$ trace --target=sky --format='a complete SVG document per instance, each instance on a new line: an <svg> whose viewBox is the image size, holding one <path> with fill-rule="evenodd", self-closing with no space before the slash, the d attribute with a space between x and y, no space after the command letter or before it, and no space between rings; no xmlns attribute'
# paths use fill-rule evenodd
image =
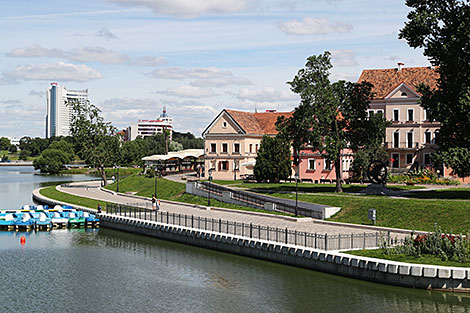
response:
<svg viewBox="0 0 470 313"><path fill-rule="evenodd" d="M174 118L174 131L191 132L198 136L223 109L263 112L267 110L290 111L300 104L298 96L291 92L288 83L305 64L307 57L329 51L332 55L331 81L344 80L357 81L363 69L394 68L402 61L406 67L430 65L420 49L411 49L405 41L398 38L399 30L403 27L409 9L401 0L345 0L82 0L78 2L69 0L23 0L19 1L0 1L0 111L0 137L45 136L46 90L52 81L72 90L88 89L90 101L101 109L103 118L121 130L140 119L154 119L166 108L169 115Z"/></svg>

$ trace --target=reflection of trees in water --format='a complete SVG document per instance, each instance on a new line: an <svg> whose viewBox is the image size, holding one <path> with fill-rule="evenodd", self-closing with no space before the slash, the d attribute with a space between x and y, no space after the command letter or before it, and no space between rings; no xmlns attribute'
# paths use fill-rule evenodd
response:
<svg viewBox="0 0 470 313"><path fill-rule="evenodd" d="M203 284L208 287L227 292L234 297L242 297L266 305L269 301L269 308L280 311L303 312L307 311L352 312L470 312L470 295L421 290L384 285L282 265L194 247L127 233L103 229L96 238L100 246L126 251L131 254L140 255L153 259L159 266L158 271L164 271L179 279L186 279L188 283Z"/></svg>

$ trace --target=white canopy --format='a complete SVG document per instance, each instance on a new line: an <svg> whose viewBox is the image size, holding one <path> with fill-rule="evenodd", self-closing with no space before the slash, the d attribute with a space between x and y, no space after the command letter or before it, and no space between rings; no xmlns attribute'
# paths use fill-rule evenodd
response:
<svg viewBox="0 0 470 313"><path fill-rule="evenodd" d="M204 156L204 149L186 149L188 150L183 150L175 152L170 152L166 155L156 155L148 156L141 159L144 161L155 161L175 159L184 159L188 157L199 158Z"/></svg>

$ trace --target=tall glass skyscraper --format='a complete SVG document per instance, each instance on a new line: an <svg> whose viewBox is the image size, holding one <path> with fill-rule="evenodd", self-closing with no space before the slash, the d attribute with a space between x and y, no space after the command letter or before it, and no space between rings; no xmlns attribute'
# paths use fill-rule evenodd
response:
<svg viewBox="0 0 470 313"><path fill-rule="evenodd" d="M47 104L46 127L46 137L49 138L55 136L70 136L70 127L74 113L75 113L69 104L72 101L77 101L81 105L86 106L88 101L88 90L68 90L63 86L61 86L56 83L51 83L47 90Z"/></svg>

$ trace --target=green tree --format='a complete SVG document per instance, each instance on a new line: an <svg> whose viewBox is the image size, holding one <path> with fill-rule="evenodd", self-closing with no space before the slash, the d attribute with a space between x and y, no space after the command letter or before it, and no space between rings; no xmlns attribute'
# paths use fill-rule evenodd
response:
<svg viewBox="0 0 470 313"><path fill-rule="evenodd" d="M272 183L287 179L290 175L291 171L291 165L289 143L281 137L273 137L265 135L262 139L257 155L254 170L254 175L257 181L268 181Z"/></svg>
<svg viewBox="0 0 470 313"><path fill-rule="evenodd" d="M172 140L180 143L183 145L183 149L203 149L204 147L204 140L201 138L196 138L193 134L189 132L185 133L173 132L172 136Z"/></svg>
<svg viewBox="0 0 470 313"><path fill-rule="evenodd" d="M31 155L31 151L27 149L22 149L24 150L20 150L19 157L20 160L26 161L28 157L32 156Z"/></svg>
<svg viewBox="0 0 470 313"><path fill-rule="evenodd" d="M100 110L95 105L88 103L85 107L75 101L67 103L72 106L72 108L75 113L72 120L71 127L71 133L75 142L75 146L78 156L88 164L96 168L105 186L107 183L105 168L112 166L120 161L120 142L118 137L114 135L115 129L110 122L105 122L100 115Z"/></svg>
<svg viewBox="0 0 470 313"><path fill-rule="evenodd" d="M127 165L142 165L143 163L142 158L145 157L148 150L148 145L147 141L141 138L137 138L133 141L123 142L121 150L122 164Z"/></svg>
<svg viewBox="0 0 470 313"><path fill-rule="evenodd" d="M41 173L59 173L60 170L64 168L64 164L70 163L71 159L70 155L63 150L55 149L45 149L40 156L33 161L33 165L36 170L39 169Z"/></svg>
<svg viewBox="0 0 470 313"><path fill-rule="evenodd" d="M52 149L61 150L65 152L70 156L71 160L73 160L75 155L75 152L73 144L63 139L60 140L51 142L48 149Z"/></svg>
<svg viewBox="0 0 470 313"><path fill-rule="evenodd" d="M183 145L180 143L176 141L170 141L169 146L169 151L178 151L183 150Z"/></svg>
<svg viewBox="0 0 470 313"><path fill-rule="evenodd" d="M10 140L9 139L5 137L1 137L0 140L0 150L8 150L11 144Z"/></svg>
<svg viewBox="0 0 470 313"><path fill-rule="evenodd" d="M17 146L12 144L12 146L11 144L8 150L9 152L15 154L13 153L17 153Z"/></svg>
<svg viewBox="0 0 470 313"><path fill-rule="evenodd" d="M468 0L407 0L405 4L413 10L408 14L408 20L399 35L400 39L405 39L412 48L422 48L432 65L437 66L436 70L440 76L437 82L437 88L433 89L428 86L420 85L419 90L422 94L421 105L430 112L431 116L441 124L438 149L433 160L435 166L439 167L444 163L452 168L456 174L462 177L470 175L470 52L469 46L470 38L470 4Z"/></svg>
<svg viewBox="0 0 470 313"><path fill-rule="evenodd" d="M342 152L351 142L369 134L359 131L365 129L364 124L367 120L367 111L370 101L372 84L365 82L361 84L343 81L331 83L329 79L329 70L332 68L329 51L324 54L308 58L305 68L299 70L293 81L288 82L292 91L300 95L301 103L295 110L301 112L303 132L308 131L308 137L302 133L298 136L314 149L320 151L325 159L334 163L336 174L336 192L342 192L341 182L342 178ZM294 118L290 118L288 123L295 123Z"/></svg>
<svg viewBox="0 0 470 313"><path fill-rule="evenodd" d="M165 135L162 133L157 133L157 134L147 137L146 136L144 140L147 142L147 149L148 149L145 154L147 156L157 154L162 155L166 153L165 140Z"/></svg>
<svg viewBox="0 0 470 313"><path fill-rule="evenodd" d="M382 113L377 113L369 117L367 121L357 126L361 128L352 130L350 136L353 137L351 141L351 149L354 150L354 158L352 168L356 179L365 179L367 168L371 161L377 160L385 162L388 158L388 153L384 147L384 143L386 132L386 128L391 125L391 122L387 120ZM365 137L364 134L368 134Z"/></svg>

